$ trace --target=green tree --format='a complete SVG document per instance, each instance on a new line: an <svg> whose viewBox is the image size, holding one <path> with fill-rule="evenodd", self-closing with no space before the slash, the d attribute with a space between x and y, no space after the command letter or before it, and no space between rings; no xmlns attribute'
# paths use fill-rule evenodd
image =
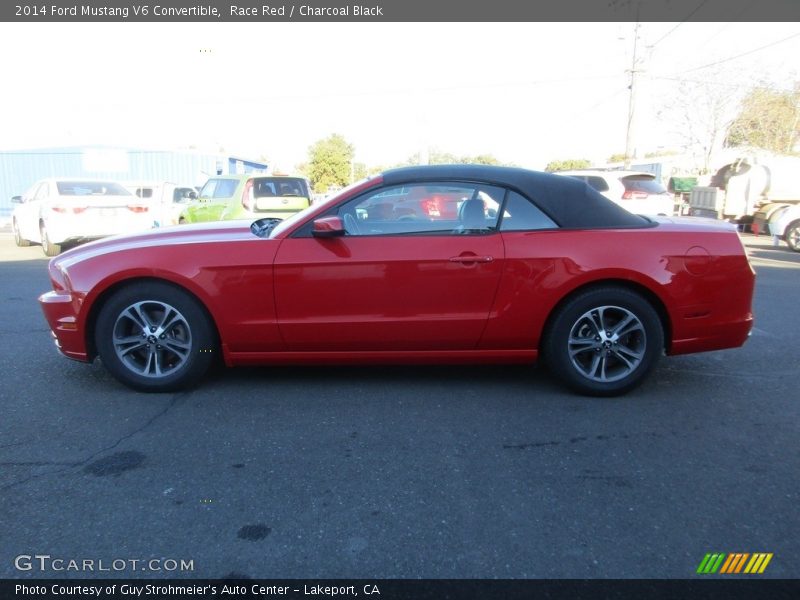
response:
<svg viewBox="0 0 800 600"><path fill-rule="evenodd" d="M645 153L644 158L654 158L663 157L676 156L680 154L678 151L672 150L661 150L657 151Z"/></svg>
<svg viewBox="0 0 800 600"><path fill-rule="evenodd" d="M309 149L309 160L304 166L304 172L311 182L315 193L324 193L332 186L344 186L350 183L353 167L354 147L346 141L341 134L333 134L326 138L315 142Z"/></svg>
<svg viewBox="0 0 800 600"><path fill-rule="evenodd" d="M474 156L465 155L459 156L454 154L433 149L429 152L428 164L434 165L449 164L469 164L498 165L503 164L491 154L481 154ZM420 156L418 152L407 159L404 165L416 165L420 164Z"/></svg>
<svg viewBox="0 0 800 600"><path fill-rule="evenodd" d="M584 159L568 159L564 160L557 160L551 161L545 166L545 171L552 172L565 170L582 169L587 168L591 166L591 161Z"/></svg>
<svg viewBox="0 0 800 600"><path fill-rule="evenodd" d="M726 146L752 146L780 153L787 153L793 150L800 136L800 83L791 91L781 91L762 87L754 88L744 98L739 112L730 126L726 140Z"/></svg>
<svg viewBox="0 0 800 600"><path fill-rule="evenodd" d="M495 165L499 165L501 163L495 157L489 154L482 154L470 157L469 164Z"/></svg>
<svg viewBox="0 0 800 600"><path fill-rule="evenodd" d="M626 158L626 156L624 152L622 153L618 153L612 154L609 158L608 156L607 162L610 163L624 162Z"/></svg>

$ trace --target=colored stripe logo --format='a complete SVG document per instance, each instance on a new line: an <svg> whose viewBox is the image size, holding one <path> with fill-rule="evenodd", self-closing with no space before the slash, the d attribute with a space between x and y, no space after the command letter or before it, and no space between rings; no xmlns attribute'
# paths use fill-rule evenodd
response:
<svg viewBox="0 0 800 600"><path fill-rule="evenodd" d="M773 557L773 553L707 553L695 571L699 574L763 574L767 566Z"/></svg>

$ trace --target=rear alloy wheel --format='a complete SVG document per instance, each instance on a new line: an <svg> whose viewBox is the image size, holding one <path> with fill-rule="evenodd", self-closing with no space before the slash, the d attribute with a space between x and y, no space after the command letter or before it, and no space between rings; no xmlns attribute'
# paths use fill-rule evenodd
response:
<svg viewBox="0 0 800 600"><path fill-rule="evenodd" d="M554 317L545 340L544 349L545 359L552 372L571 388L583 394L595 396L611 396L623 394L638 386L657 362L664 349L663 331L659 316L650 303L637 293L621 288L598 288L578 295L561 308Z"/></svg>
<svg viewBox="0 0 800 600"><path fill-rule="evenodd" d="M786 241L789 248L796 252L800 252L800 222L793 223L786 229L785 236Z"/></svg>
<svg viewBox="0 0 800 600"><path fill-rule="evenodd" d="M31 244L31 242L21 236L16 219L14 219L12 223L12 227L14 235L14 239L15 243L18 247L29 247Z"/></svg>
<svg viewBox="0 0 800 600"><path fill-rule="evenodd" d="M188 293L171 285L158 282L148 282L123 289L110 298L101 309L96 322L96 344L101 360L111 374L121 382L137 390L149 392L166 392L180 390L197 382L207 371L213 360L217 344L214 329L203 307Z"/></svg>
<svg viewBox="0 0 800 600"><path fill-rule="evenodd" d="M62 248L60 244L55 244L50 241L47 231L46 227L43 222L40 226L41 243L45 255L49 257L54 257L61 253Z"/></svg>

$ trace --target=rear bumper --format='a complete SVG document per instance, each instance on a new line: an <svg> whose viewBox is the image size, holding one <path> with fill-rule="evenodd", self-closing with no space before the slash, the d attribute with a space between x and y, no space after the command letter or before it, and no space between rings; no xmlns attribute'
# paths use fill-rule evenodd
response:
<svg viewBox="0 0 800 600"><path fill-rule="evenodd" d="M83 362L89 362L89 358L83 333L78 327L72 295L51 291L39 296L39 302L49 326L57 349L66 357Z"/></svg>
<svg viewBox="0 0 800 600"><path fill-rule="evenodd" d="M673 340L668 355L676 355L717 350L740 347L748 340L753 324L753 317L749 316L743 320L706 326L702 328L702 335Z"/></svg>
<svg viewBox="0 0 800 600"><path fill-rule="evenodd" d="M153 225L153 217L149 213L135 214L131 213L110 218L93 217L81 219L51 219L46 222L47 233L49 238L53 243L62 244L84 242L121 234L151 229Z"/></svg>

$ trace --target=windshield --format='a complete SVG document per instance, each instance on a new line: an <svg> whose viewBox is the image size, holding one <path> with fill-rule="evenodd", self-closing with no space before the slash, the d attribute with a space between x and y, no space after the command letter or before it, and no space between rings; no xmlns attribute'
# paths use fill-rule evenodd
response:
<svg viewBox="0 0 800 600"><path fill-rule="evenodd" d="M305 180L301 178L289 177L258 177L253 179L253 189L255 198L262 197L276 196L287 197L299 197L310 198L307 184Z"/></svg>
<svg viewBox="0 0 800 600"><path fill-rule="evenodd" d="M653 177L645 175L632 175L621 178L621 180L627 191L633 191L644 192L650 194L662 194L667 192L663 185L656 181Z"/></svg>
<svg viewBox="0 0 800 600"><path fill-rule="evenodd" d="M344 188L332 196L322 201L312 205L289 217L273 228L270 233L269 238L274 238L304 219L312 210L316 211L322 207L326 207L336 203L341 196L348 193L352 189L363 184L369 177L358 181ZM324 213L323 209L320 214Z"/></svg>
<svg viewBox="0 0 800 600"><path fill-rule="evenodd" d="M106 196L110 195L121 196L128 196L132 194L118 183L109 182L76 181L64 182L60 181L56 183L59 195L64 196L86 196L90 195L95 196Z"/></svg>

